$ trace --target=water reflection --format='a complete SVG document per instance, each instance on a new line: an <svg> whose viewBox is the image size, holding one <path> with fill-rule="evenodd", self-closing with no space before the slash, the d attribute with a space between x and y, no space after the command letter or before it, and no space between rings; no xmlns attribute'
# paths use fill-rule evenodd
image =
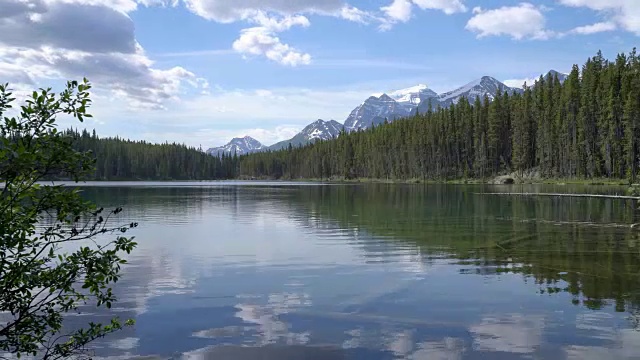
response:
<svg viewBox="0 0 640 360"><path fill-rule="evenodd" d="M378 185L356 186L263 186L167 187L90 187L84 192L103 206L124 206L124 217L142 223L136 234L140 244L116 289L121 299L117 306L123 317L136 317L137 326L97 344L96 356L180 358L189 359L413 359L550 358L554 359L595 358L632 358L640 352L640 337L630 316L640 310L640 251L638 234L620 225L638 221L638 214L624 201L595 199L525 198L479 196L474 193L500 189L477 187ZM88 308L78 319L86 322L86 317L104 319L107 315Z"/></svg>

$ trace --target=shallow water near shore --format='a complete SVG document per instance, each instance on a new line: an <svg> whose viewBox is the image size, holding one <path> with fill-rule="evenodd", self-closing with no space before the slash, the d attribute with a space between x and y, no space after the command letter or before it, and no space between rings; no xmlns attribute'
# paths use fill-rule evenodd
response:
<svg viewBox="0 0 640 360"><path fill-rule="evenodd" d="M485 192L556 192L624 194L625 189L617 187L359 184L338 184L247 182L123 183L84 183L83 194L103 207L124 207L120 220L140 222L134 233L139 244L115 289L121 300L115 306L116 315L137 320L136 326L97 342L96 357L184 359L506 359L533 358L556 359L633 359L640 355L640 236L628 226L640 221L632 201L616 199L479 195ZM113 314L86 307L72 322L105 321Z"/></svg>

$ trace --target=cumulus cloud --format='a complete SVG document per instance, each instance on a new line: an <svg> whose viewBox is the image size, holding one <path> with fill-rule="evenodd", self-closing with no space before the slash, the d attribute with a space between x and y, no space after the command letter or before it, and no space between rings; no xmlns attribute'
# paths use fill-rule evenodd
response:
<svg viewBox="0 0 640 360"><path fill-rule="evenodd" d="M240 37L233 43L233 49L239 53L245 55L262 55L271 60L284 65L295 66L311 63L311 55L301 52L282 42L275 34L287 30L294 26L308 27L310 23L306 17L300 15L294 16L287 16L279 20L268 16L263 13L259 13L251 20L261 26L258 26L242 30Z"/></svg>
<svg viewBox="0 0 640 360"><path fill-rule="evenodd" d="M305 65L311 63L311 55L282 42L276 34L288 30L294 26L308 27L311 22L302 14L318 14L332 16L360 23L369 23L375 17L369 13L352 6L341 0L237 0L233 1L221 0L184 0L186 7L195 14L209 20L221 23L230 23L240 21L258 24L260 26L243 29L238 39L233 43L232 48L244 56L263 56L279 64L291 66Z"/></svg>
<svg viewBox="0 0 640 360"><path fill-rule="evenodd" d="M8 82L12 84L16 83L21 84L27 84L32 85L35 83L33 79L27 71L19 66L12 64L0 62L0 79L2 79L2 83Z"/></svg>
<svg viewBox="0 0 640 360"><path fill-rule="evenodd" d="M573 7L585 7L597 11L602 12L611 22L628 31L640 36L640 1L632 0L558 0L563 5ZM589 30L593 30L598 28L590 29L586 27ZM601 30L605 31L609 30Z"/></svg>
<svg viewBox="0 0 640 360"><path fill-rule="evenodd" d="M110 54L92 53L50 48L40 49L0 49L0 59L5 62L4 67L11 67L25 69L25 73L29 78L50 79L63 79L83 77L87 77L101 89L109 91L113 94L127 101L132 107L150 109L162 109L166 100L176 100L182 85L186 83L194 87L203 87L207 84L199 81L194 74L180 67L176 67L166 70L160 70L152 67L153 63L142 54Z"/></svg>
<svg viewBox="0 0 640 360"><path fill-rule="evenodd" d="M466 29L476 33L479 38L491 36L509 36L515 40L530 39L547 39L553 35L553 32L545 29L546 25L546 20L541 7L537 7L529 3L522 3L516 6L505 6L497 9L487 10L477 7L473 9L474 15L467 23Z"/></svg>
<svg viewBox="0 0 640 360"><path fill-rule="evenodd" d="M345 5L344 0L325 0L321 1L313 0L236 0L232 1L226 0L183 0L189 10L200 16L207 19L222 23L228 23L248 19L254 16L259 12L270 12L282 15L291 15L305 13L315 13L332 14L340 12Z"/></svg>
<svg viewBox="0 0 640 360"><path fill-rule="evenodd" d="M412 9L413 3L409 0L395 0L389 5L381 8L381 10L386 16L390 21L396 21L405 22L409 20L412 15Z"/></svg>
<svg viewBox="0 0 640 360"><path fill-rule="evenodd" d="M206 86L194 74L183 68L157 69L135 39L134 24L126 12L137 9L138 3L130 0L118 0L107 2L95 0L5 0L0 18L0 69L0 75L19 86L63 79L87 77L95 84L98 91L107 91L111 94L125 99L132 107L160 109L167 100L176 100L184 85L199 88ZM165 4L160 0L142 0L140 4L147 5Z"/></svg>
<svg viewBox="0 0 640 360"><path fill-rule="evenodd" d="M414 5L423 10L427 10L427 9L444 11L443 12L448 15L460 12L465 12L468 10L461 0L393 0L391 4L381 7L380 9L385 16L381 21L380 29L387 30L391 28L395 23L402 22L406 22L411 19Z"/></svg>
<svg viewBox="0 0 640 360"><path fill-rule="evenodd" d="M440 10L449 15L456 13L468 11L466 7L461 0L412 0L419 8L423 9L429 9Z"/></svg>
<svg viewBox="0 0 640 360"><path fill-rule="evenodd" d="M577 27L571 30L570 33L577 34L586 35L616 30L617 27L615 23L611 22L601 22L589 25Z"/></svg>
<svg viewBox="0 0 640 360"><path fill-rule="evenodd" d="M130 18L116 9L97 5L82 5L70 3L55 3L49 4L34 2L32 7L26 6L18 8L10 6L10 16L3 14L4 19L0 21L0 31L3 35L0 39L0 43L6 46L15 46L33 48L43 46L91 52L106 53L114 52L121 53L136 53L136 42L134 36L134 24Z"/></svg>

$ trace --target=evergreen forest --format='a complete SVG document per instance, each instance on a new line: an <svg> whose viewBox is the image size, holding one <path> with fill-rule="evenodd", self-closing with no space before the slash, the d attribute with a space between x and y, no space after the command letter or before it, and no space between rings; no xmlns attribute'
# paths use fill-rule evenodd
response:
<svg viewBox="0 0 640 360"><path fill-rule="evenodd" d="M433 109L405 120L399 120L362 131L343 134L335 139L279 151L253 154L240 158L240 177L277 178L345 179L368 178L452 180L457 179L484 179L507 173L535 173L542 178L604 178L637 180L640 153L640 59L635 49L631 53L618 55L614 61L606 60L600 51L581 67L574 65L567 79L561 83L556 74L539 78L535 84L523 87L523 91L497 94L494 99L477 98L472 102L463 99L451 107Z"/></svg>
<svg viewBox="0 0 640 360"><path fill-rule="evenodd" d="M119 138L99 138L94 130L91 134L85 130L81 132L70 129L65 131L73 147L79 151L91 151L96 160L96 169L94 178L85 180L195 180L228 179L236 177L239 160L237 156L227 156L217 157L211 156L198 149L175 143L154 144L143 141L124 140Z"/></svg>

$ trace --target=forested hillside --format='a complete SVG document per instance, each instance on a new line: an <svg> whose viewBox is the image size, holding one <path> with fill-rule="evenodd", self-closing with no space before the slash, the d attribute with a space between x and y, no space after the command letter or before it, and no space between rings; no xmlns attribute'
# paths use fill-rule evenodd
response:
<svg viewBox="0 0 640 360"><path fill-rule="evenodd" d="M200 180L229 179L237 176L238 158L229 156L213 157L197 149L174 143L154 144L141 141L124 140L119 138L100 138L93 132L68 130L64 133L71 138L74 148L81 151L92 151L96 159L96 167L95 180Z"/></svg>
<svg viewBox="0 0 640 360"><path fill-rule="evenodd" d="M281 178L354 178L435 179L488 178L499 174L534 170L544 177L573 178L611 178L636 180L640 150L640 59L635 49L629 55L621 54L613 61L605 60L600 52L581 67L574 65L567 79L562 84L555 75L540 79L521 94L499 94L494 101L477 98L472 104L463 99L448 108L425 112L408 119L353 133L343 133L336 140L324 141L303 147L273 152L252 154L241 158L240 171L241 176Z"/></svg>

